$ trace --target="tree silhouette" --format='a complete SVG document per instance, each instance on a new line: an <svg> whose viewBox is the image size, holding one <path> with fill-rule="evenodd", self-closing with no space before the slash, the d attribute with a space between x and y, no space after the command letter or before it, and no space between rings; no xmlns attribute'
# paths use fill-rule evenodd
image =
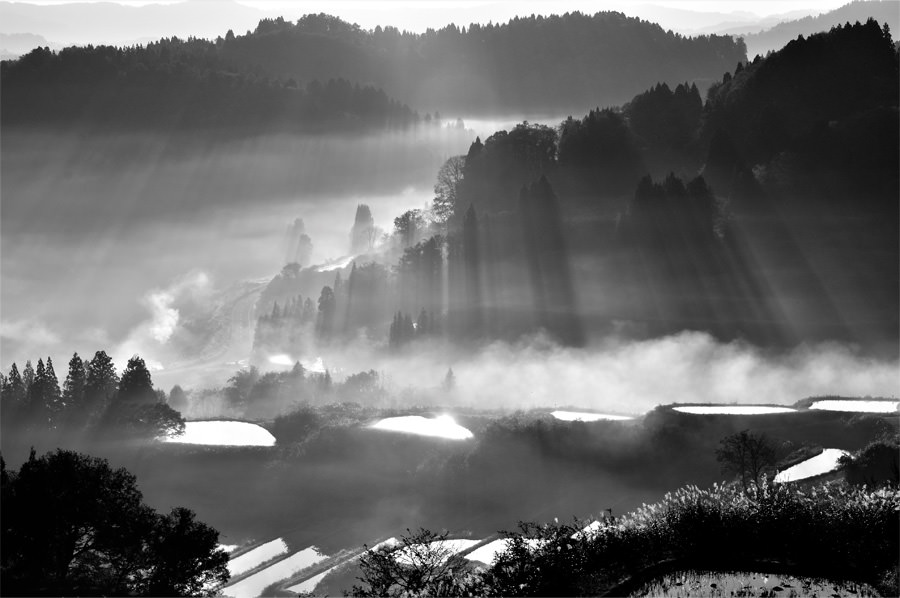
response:
<svg viewBox="0 0 900 598"><path fill-rule="evenodd" d="M745 430L721 439L721 446L716 452L717 459L721 465L723 472L738 476L745 491L749 489L750 485L759 486L762 475L773 468L777 461L777 447L770 439L763 434L756 434Z"/></svg>
<svg viewBox="0 0 900 598"><path fill-rule="evenodd" d="M83 414L85 409L84 401L85 401L86 378L85 365L83 361L76 352L69 361L69 367L67 376L64 382L62 395L64 407L66 412L66 419L69 424L83 425L84 421L76 421L72 419L75 414Z"/></svg>
<svg viewBox="0 0 900 598"><path fill-rule="evenodd" d="M453 156L445 161L438 171L437 178L434 188L434 197L431 210L433 222L445 228L454 214L458 204L458 197L460 186L464 178L464 173L466 162L466 158L462 156Z"/></svg>
<svg viewBox="0 0 900 598"><path fill-rule="evenodd" d="M95 422L105 411L118 389L119 379L111 358L103 351L97 351L92 359L86 363L85 394L83 421L89 424Z"/></svg>
<svg viewBox="0 0 900 598"><path fill-rule="evenodd" d="M217 549L218 532L193 520L193 512L177 508L171 515L161 517L144 504L134 476L124 469L112 470L106 461L70 451L58 450L36 459L34 451L18 472L3 471L2 504L2 557L4 593L13 595L205 595L205 583L222 584L228 579L227 554Z"/></svg>

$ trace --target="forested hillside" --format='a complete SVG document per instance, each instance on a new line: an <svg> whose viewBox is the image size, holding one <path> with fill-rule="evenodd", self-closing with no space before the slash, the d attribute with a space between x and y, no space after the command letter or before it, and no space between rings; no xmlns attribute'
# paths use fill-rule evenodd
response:
<svg viewBox="0 0 900 598"><path fill-rule="evenodd" d="M686 329L704 330L724 339L744 339L765 346L794 346L803 339L852 341L870 349L895 352L898 330L898 150L898 58L887 30L872 20L798 40L767 58L740 64L711 89L704 104L696 86L658 84L619 109L593 110L581 119L565 119L558 128L525 123L474 142L465 156L450 157L438 174L432 213L408 212L395 219L393 272L376 263L352 268L348 284L338 275L333 286L323 289L315 332L321 342L353 338L360 327L389 332L391 348L437 332L458 340L513 338L541 329L565 344L578 345L616 329L641 336L667 334ZM304 274L278 298L298 303L291 293L311 294ZM425 328L413 327L417 313Z"/></svg>
<svg viewBox="0 0 900 598"><path fill-rule="evenodd" d="M746 58L743 43L726 36L703 36L691 38L663 30L659 25L611 11L586 15L576 12L559 16L518 18L503 24L472 25L468 28L452 25L418 35L388 27L368 31L324 14L306 16L295 23L265 19L250 35L227 37L220 53L243 68L259 67L274 74L303 80L335 76L383 87L388 94L419 108L464 114L558 113L621 103L655 82L710 81Z"/></svg>
<svg viewBox="0 0 900 598"><path fill-rule="evenodd" d="M274 130L331 130L373 128L402 128L419 120L410 108L387 97L382 90L349 82L336 77L299 83L293 80L280 80L261 73L240 73L220 57L215 43L194 39L185 41L172 38L139 47L121 48L106 46L71 47L57 52L39 48L16 61L5 61L2 66L2 125L96 125L154 129L160 126L200 128L204 127L243 128L258 133Z"/></svg>
<svg viewBox="0 0 900 598"><path fill-rule="evenodd" d="M682 37L656 25L617 13L567 14L563 16L518 18L505 24L472 25L468 30L454 25L417 35L388 27L368 31L329 15L307 15L295 23L266 19L245 36L228 32L214 41L171 38L137 47L71 47L57 53L40 48L17 60L3 63L3 124L112 121L119 124L309 128L407 125L416 119L408 105L420 110L452 112L454 116L540 112L552 114L619 103L657 81L712 81L746 57L742 43L726 36Z"/></svg>

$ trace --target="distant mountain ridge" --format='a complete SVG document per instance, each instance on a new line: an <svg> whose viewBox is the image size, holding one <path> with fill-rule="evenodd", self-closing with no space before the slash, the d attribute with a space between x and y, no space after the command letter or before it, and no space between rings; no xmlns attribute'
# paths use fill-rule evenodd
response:
<svg viewBox="0 0 900 598"><path fill-rule="evenodd" d="M835 26L855 22L865 23L868 18L873 18L880 23L887 23L893 32L900 31L900 0L856 0L837 9L814 17L808 16L797 20L787 21L760 32L746 34L742 36L747 48L747 55L751 58L758 54L764 56L767 52L778 50L800 35L807 36L816 33L826 31ZM735 29L727 32L738 36L742 33Z"/></svg>
<svg viewBox="0 0 900 598"><path fill-rule="evenodd" d="M335 76L376 85L401 101L421 109L470 114L582 112L589 107L621 104L656 82L709 82L747 57L742 42L726 36L687 37L664 30L659 25L611 11L587 15L575 12L560 16L516 18L504 24L472 25L468 28L451 25L419 35L390 27L367 30L328 15L308 15L293 23L280 19L264 19L250 35L226 37L220 55L244 69L257 66L272 74L304 80Z"/></svg>

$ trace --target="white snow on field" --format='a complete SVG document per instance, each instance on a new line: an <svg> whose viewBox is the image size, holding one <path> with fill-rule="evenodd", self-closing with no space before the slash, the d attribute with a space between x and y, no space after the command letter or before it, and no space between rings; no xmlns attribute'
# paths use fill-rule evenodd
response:
<svg viewBox="0 0 900 598"><path fill-rule="evenodd" d="M315 267L317 272L328 272L345 268L354 260L356 256L348 256L340 258L334 259L328 261L324 264Z"/></svg>
<svg viewBox="0 0 900 598"><path fill-rule="evenodd" d="M284 580L329 557L320 553L313 547L309 547L286 558L276 562L270 566L239 581L233 585L227 586L222 589L223 595L235 598L257 598L265 588L274 583Z"/></svg>
<svg viewBox="0 0 900 598"><path fill-rule="evenodd" d="M262 427L253 423L236 421L190 421L185 423L185 432L182 436L162 438L164 442L206 445L233 446L272 446L276 443L274 436Z"/></svg>
<svg viewBox="0 0 900 598"><path fill-rule="evenodd" d="M465 558L471 561L478 561L488 565L491 565L496 555L506 550L509 542L509 538L500 538L482 546L465 555ZM542 544L542 541L537 539L529 539L525 541L531 549L535 549Z"/></svg>
<svg viewBox="0 0 900 598"><path fill-rule="evenodd" d="M614 421L630 420L635 419L630 416L614 415L597 413L565 411L558 410L550 413L555 418L564 421L580 421L584 422L605 421Z"/></svg>
<svg viewBox="0 0 900 598"><path fill-rule="evenodd" d="M340 565L336 565L298 584L286 588L287 591L298 593L304 593L313 592L320 582L332 571Z"/></svg>
<svg viewBox="0 0 900 598"><path fill-rule="evenodd" d="M289 355L285 354L280 354L276 355L273 355L268 358L268 362L275 365L279 365L292 366L295 362Z"/></svg>
<svg viewBox="0 0 900 598"><path fill-rule="evenodd" d="M430 419L419 416L403 416L384 419L370 426L374 429L406 433L418 435L460 440L474 437L472 432L456 423L450 415L442 415L435 418Z"/></svg>
<svg viewBox="0 0 900 598"><path fill-rule="evenodd" d="M717 414L748 415L768 414L794 412L797 409L786 407L780 407L753 405L717 405L713 406L688 406L674 407L673 410L685 413L702 415Z"/></svg>
<svg viewBox="0 0 900 598"><path fill-rule="evenodd" d="M345 560L310 578L290 587L286 588L287 591L296 592L313 592L315 588L330 572L339 567L356 560L361 556L361 554ZM377 550L383 546L393 546L398 542L396 538L393 537L378 543L369 549L371 552Z"/></svg>
<svg viewBox="0 0 900 598"><path fill-rule="evenodd" d="M811 404L810 409L851 412L884 413L896 413L900 405L900 401L849 400L835 400L830 399L817 401Z"/></svg>
<svg viewBox="0 0 900 598"><path fill-rule="evenodd" d="M774 481L780 483L796 481L830 472L838 468L838 458L849 453L839 449L825 449L822 453L818 455L791 467L779 473L775 476Z"/></svg>
<svg viewBox="0 0 900 598"><path fill-rule="evenodd" d="M428 550L425 554L441 551L445 554L446 558L472 547L481 542L481 540L459 539L449 539L445 540L438 540L427 545ZM413 546L409 549L405 548L399 550L393 554L396 561L402 564L416 564L419 560L414 556L419 549L426 549L426 544Z"/></svg>
<svg viewBox="0 0 900 598"><path fill-rule="evenodd" d="M229 560L227 567L231 576L234 577L252 569L257 566L282 554L288 552L288 547L283 539L279 538L261 545L247 552L233 558Z"/></svg>

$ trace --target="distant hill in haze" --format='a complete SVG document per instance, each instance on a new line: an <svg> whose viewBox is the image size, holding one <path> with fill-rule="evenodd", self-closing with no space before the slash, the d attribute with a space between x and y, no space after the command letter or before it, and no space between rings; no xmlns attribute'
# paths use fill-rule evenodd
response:
<svg viewBox="0 0 900 598"><path fill-rule="evenodd" d="M193 1L131 6L114 2L77 2L54 4L33 4L22 2L0 2L0 31L7 33L31 32L65 45L105 45L130 45L136 40L176 36L214 37L230 27L250 29L267 13L231 0L216 0L215 2Z"/></svg>
<svg viewBox="0 0 900 598"><path fill-rule="evenodd" d="M58 44L50 42L43 36L29 33L0 33L0 60L7 60L16 58L38 47L51 47L55 49L59 48Z"/></svg>
<svg viewBox="0 0 900 598"><path fill-rule="evenodd" d="M657 82L695 82L703 89L745 58L743 43L728 36L683 37L652 23L611 11L590 16L572 12L563 16L516 18L505 24L459 28L453 25L417 35L389 27L369 31L329 15L306 15L295 24L281 19L262 19L254 31L239 36L230 31L215 40L169 38L143 46L116 49L109 46L69 48L57 53L38 50L3 67L3 123L93 121L97 120L153 126L163 123L222 125L285 122L319 126L333 120L405 123L413 116L407 105L429 112L439 111L456 116L503 114L553 114L619 104ZM346 82L329 90L343 89L341 99L312 101L323 83L331 80Z"/></svg>
<svg viewBox="0 0 900 598"><path fill-rule="evenodd" d="M758 54L763 55L770 51L778 50L800 35L808 36L815 33L825 31L837 25L856 22L865 23L868 18L873 18L880 23L887 23L894 34L895 40L900 27L900 3L896 0L858 0L832 11L816 16L809 16L801 19L784 22L762 32L745 34L743 38L747 48L747 55L751 58ZM739 30L732 30L728 32L740 36Z"/></svg>
<svg viewBox="0 0 900 598"><path fill-rule="evenodd" d="M620 104L657 82L710 82L745 58L743 43L726 36L687 37L663 30L659 25L613 12L602 12L591 16L573 12L562 16L516 18L504 24L472 25L467 29L452 25L417 35L389 27L366 30L325 14L305 16L296 23L266 19L250 35L227 37L219 55L244 69L258 67L273 75L308 80L313 78L336 77L373 84L405 103L423 109L465 114L554 113L585 110L590 107Z"/></svg>

